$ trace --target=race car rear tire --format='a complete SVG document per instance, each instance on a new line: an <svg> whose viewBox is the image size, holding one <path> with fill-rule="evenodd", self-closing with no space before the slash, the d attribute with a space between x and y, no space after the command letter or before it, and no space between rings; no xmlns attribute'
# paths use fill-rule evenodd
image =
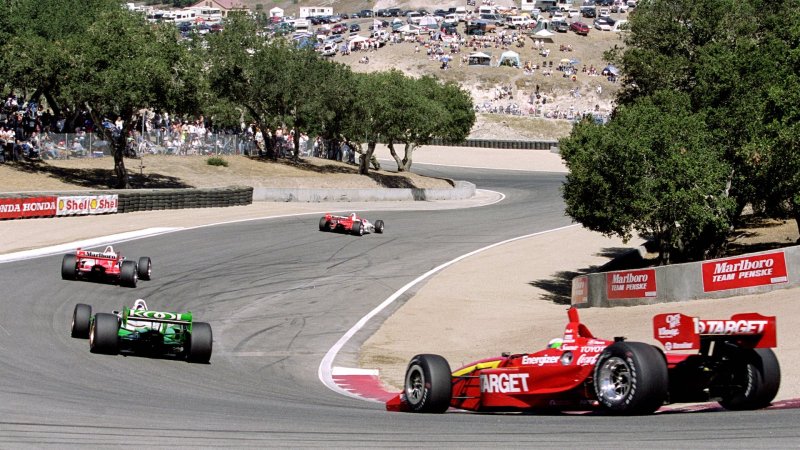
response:
<svg viewBox="0 0 800 450"><path fill-rule="evenodd" d="M351 230L352 234L359 236L363 236L364 234L364 226L362 222L360 221L353 221Z"/></svg>
<svg viewBox="0 0 800 450"><path fill-rule="evenodd" d="M146 280L151 280L152 264L150 257L140 257L137 266L137 274L139 279Z"/></svg>
<svg viewBox="0 0 800 450"><path fill-rule="evenodd" d="M319 230L322 231L329 231L331 230L330 223L326 218L327 217L323 217L320 219L319 226Z"/></svg>
<svg viewBox="0 0 800 450"><path fill-rule="evenodd" d="M119 351L119 339L118 335L119 329L119 320L114 314L104 313L97 313L91 326L89 335L90 351L94 353L116 355Z"/></svg>
<svg viewBox="0 0 800 450"><path fill-rule="evenodd" d="M77 256L74 254L68 254L63 256L62 262L61 275L63 280L74 280L77 276Z"/></svg>
<svg viewBox="0 0 800 450"><path fill-rule="evenodd" d="M89 337L91 321L92 309L90 305L82 304L76 304L74 309L71 327L71 337L85 339Z"/></svg>
<svg viewBox="0 0 800 450"><path fill-rule="evenodd" d="M119 282L121 286L135 288L137 284L138 278L138 273L137 264L133 261L127 260L123 261L120 269L120 275Z"/></svg>
<svg viewBox="0 0 800 450"><path fill-rule="evenodd" d="M210 324L202 322L196 322L192 324L192 332L189 337L187 355L187 361L194 363L208 363L212 353L213 339L212 330Z"/></svg>
<svg viewBox="0 0 800 450"><path fill-rule="evenodd" d="M601 408L610 413L622 415L634 415L649 414L657 410L663 405L668 393L668 371L665 358L658 349L645 343L620 341L608 346L600 355L594 369L593 379L596 393Z"/></svg>
<svg viewBox="0 0 800 450"><path fill-rule="evenodd" d="M449 408L452 396L451 370L447 361L442 356L431 354L420 354L413 357L410 361L406 371L404 387L404 397L411 411L423 413L443 413Z"/></svg>
<svg viewBox="0 0 800 450"><path fill-rule="evenodd" d="M384 224L383 220L376 220L375 225L375 232L380 234L384 232Z"/></svg>
<svg viewBox="0 0 800 450"><path fill-rule="evenodd" d="M731 374L731 379L727 394L723 396L719 403L724 408L730 410L753 410L767 407L775 397L779 389L781 380L780 365L773 351L767 347L743 351L734 362L734 368Z"/></svg>

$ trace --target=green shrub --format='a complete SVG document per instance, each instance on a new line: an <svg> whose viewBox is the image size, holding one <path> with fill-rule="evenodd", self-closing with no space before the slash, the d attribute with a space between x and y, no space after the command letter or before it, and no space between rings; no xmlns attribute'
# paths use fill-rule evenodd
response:
<svg viewBox="0 0 800 450"><path fill-rule="evenodd" d="M211 157L207 159L207 163L208 165L217 166L221 166L228 167L229 164L228 161L223 158L219 157Z"/></svg>

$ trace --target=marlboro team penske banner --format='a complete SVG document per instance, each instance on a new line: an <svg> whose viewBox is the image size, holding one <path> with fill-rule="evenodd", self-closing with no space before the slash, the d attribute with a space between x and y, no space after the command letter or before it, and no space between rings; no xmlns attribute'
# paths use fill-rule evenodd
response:
<svg viewBox="0 0 800 450"><path fill-rule="evenodd" d="M656 297L657 293L656 288L656 278L654 269L639 270L612 272L606 274L607 296L608 299L628 299L635 298Z"/></svg>
<svg viewBox="0 0 800 450"><path fill-rule="evenodd" d="M58 197L56 216L77 215L87 215L113 213L117 213L118 201L118 195L112 195L78 196L68 196Z"/></svg>
<svg viewBox="0 0 800 450"><path fill-rule="evenodd" d="M56 213L56 197L50 196L40 196L42 197L19 198L0 198L0 219L15 219L33 217L53 217Z"/></svg>
<svg viewBox="0 0 800 450"><path fill-rule="evenodd" d="M588 302L588 276L583 275L573 278L572 282L571 303L573 305L580 304L584 304Z"/></svg>
<svg viewBox="0 0 800 450"><path fill-rule="evenodd" d="M703 263L702 268L703 287L706 292L783 283L787 283L788 279L784 252L775 252L767 254L715 260Z"/></svg>

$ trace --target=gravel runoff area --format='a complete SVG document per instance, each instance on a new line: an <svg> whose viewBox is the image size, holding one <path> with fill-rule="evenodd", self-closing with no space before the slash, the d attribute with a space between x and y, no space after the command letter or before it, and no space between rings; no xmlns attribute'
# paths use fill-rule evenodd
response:
<svg viewBox="0 0 800 450"><path fill-rule="evenodd" d="M566 319L566 306L550 302L548 292L539 287L555 280L558 272L575 272L607 262L602 249L629 247L618 239L604 237L576 226L504 244L462 260L430 278L407 303L397 310L362 347L360 363L363 368L380 368L382 382L399 390L407 362L416 353L437 353L443 355L453 367L505 351L528 352L543 348L550 338L562 335ZM191 215L182 210L141 212L117 215L9 221L0 221L0 234L15 237L0 241L0 254L153 227L188 227L233 220L242 220L280 215L348 210L458 208L496 201L494 194L480 191L475 199L464 201L339 203L260 203L239 207L193 210ZM727 318L735 312L757 312L778 317L778 346L776 350L782 369L782 384L777 399L800 398L800 342L790 334L800 323L799 287L759 295L634 307L581 310L581 318L595 335L605 337L624 335L631 340L652 342L651 317L657 313L674 311L706 318ZM442 147L424 147L414 153L414 162L422 163L554 172L566 172L559 155L545 151L481 149ZM379 148L378 158L389 159L386 148ZM560 257L552 259L546 256L556 254Z"/></svg>

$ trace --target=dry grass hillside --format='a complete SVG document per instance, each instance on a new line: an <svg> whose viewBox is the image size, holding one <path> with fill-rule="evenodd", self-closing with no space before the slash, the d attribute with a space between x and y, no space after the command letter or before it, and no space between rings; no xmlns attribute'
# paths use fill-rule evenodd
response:
<svg viewBox="0 0 800 450"><path fill-rule="evenodd" d="M462 48L461 53L455 55L447 70L442 70L440 62L428 57L422 44L419 52L415 52L415 44L408 42L386 46L371 52L354 52L349 55L337 55L332 59L346 64L358 72L398 69L409 75L416 76L427 74L458 83L471 92L476 105L506 106L514 103L522 110L528 111L532 105L529 101L537 86L547 103L541 107L551 113L579 113L598 110L602 114L610 113L619 85L599 76L589 76L581 71L585 68L594 67L600 70L607 65L602 53L616 45L623 46L619 33L592 29L588 36L580 36L571 32L554 34L551 42L543 44L550 52L547 57L542 56L531 38L524 38L524 48L512 45L509 49L519 53L522 65L528 60L533 64L553 64L552 76L545 76L540 69L528 75L523 70L509 67L481 67L462 64L460 58L474 49L491 55L495 63L503 51L499 46ZM496 139L556 139L568 135L571 129L571 122L558 119L542 119L502 114L480 113L469 137ZM363 10L395 7L404 8L425 8L431 12L435 9L463 5L465 2L444 2L433 5L428 2L411 0L407 1L380 0L373 2L347 0L329 2L323 6L332 6L335 13L350 13ZM283 7L287 15L297 15L301 6L321 6L321 2L305 1L279 1L263 8ZM575 82L555 69L563 59L580 61L574 66L579 70ZM362 36L368 36L372 19L355 19L346 23L360 23ZM509 86L514 98L494 101L495 93ZM495 4L511 6L517 2L501 0ZM364 55L369 57L369 64L358 63ZM258 4L257 0L245 0L245 4L252 5ZM611 14L616 19L625 18L626 14ZM591 19L571 19L581 20L591 25ZM573 51L560 51L562 45ZM488 33L489 38L497 33Z"/></svg>

